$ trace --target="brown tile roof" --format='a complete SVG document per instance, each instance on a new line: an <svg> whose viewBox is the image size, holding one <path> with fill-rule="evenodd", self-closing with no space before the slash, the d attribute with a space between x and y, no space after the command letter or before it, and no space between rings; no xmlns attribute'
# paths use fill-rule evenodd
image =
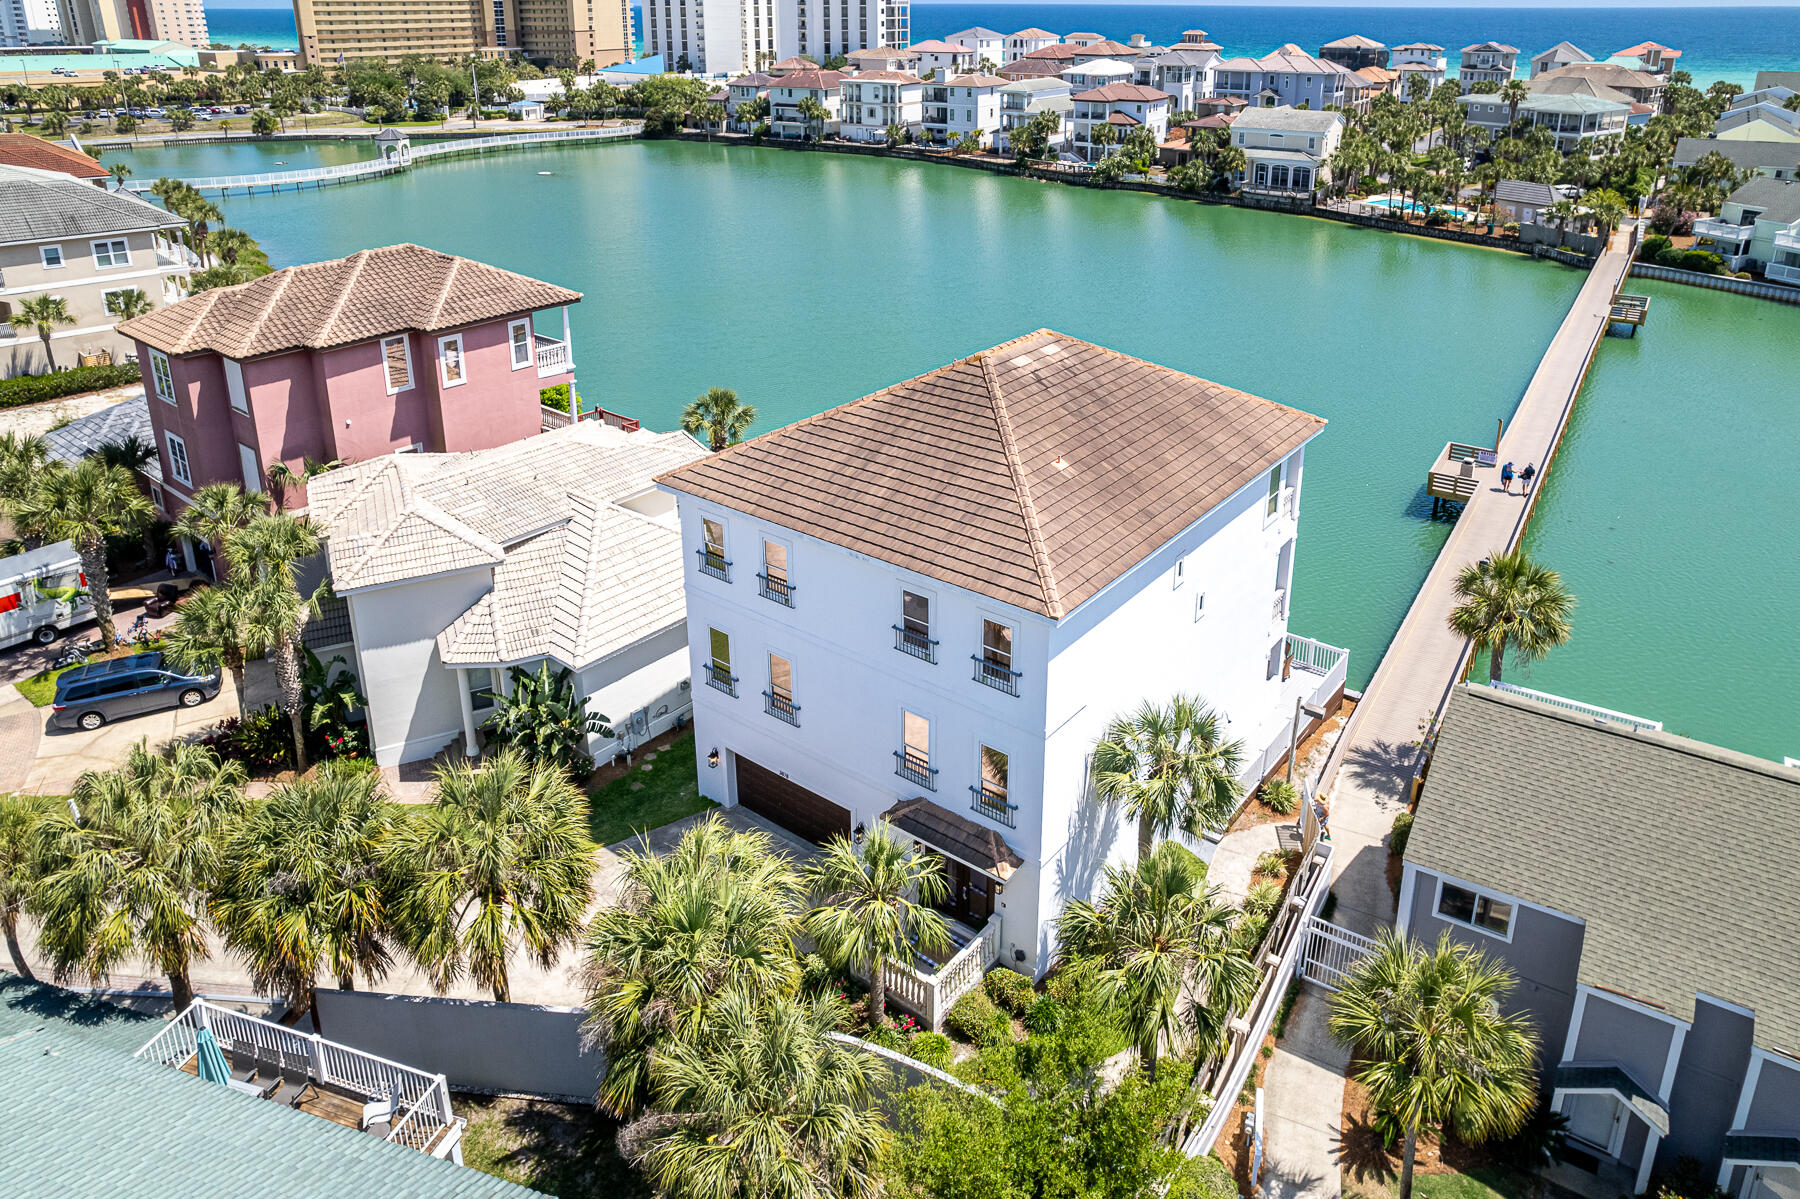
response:
<svg viewBox="0 0 1800 1199"><path fill-rule="evenodd" d="M1140 55L1140 49L1110 40L1102 40L1097 42L1093 42L1084 47L1076 47L1080 56L1127 57Z"/></svg>
<svg viewBox="0 0 1800 1199"><path fill-rule="evenodd" d="M945 86L987 87L993 87L1004 86L1012 81L1006 78L982 73L951 77Z"/></svg>
<svg viewBox="0 0 1800 1199"><path fill-rule="evenodd" d="M1168 94L1149 86L1129 83L1114 83L1075 94L1072 98L1076 100L1114 102L1122 101L1141 102L1167 101L1171 98Z"/></svg>
<svg viewBox="0 0 1800 1199"><path fill-rule="evenodd" d="M1321 430L1322 418L1048 330L1040 330L662 475L663 485L1033 612L1059 620Z"/></svg>
<svg viewBox="0 0 1800 1199"><path fill-rule="evenodd" d="M940 54L951 53L962 55L973 54L973 49L962 45L942 40L928 40L913 44L909 49L912 54L935 53Z"/></svg>
<svg viewBox="0 0 1800 1199"><path fill-rule="evenodd" d="M905 84L916 84L924 82L917 76L904 71L882 70L861 71L846 81L861 81L894 82Z"/></svg>
<svg viewBox="0 0 1800 1199"><path fill-rule="evenodd" d="M1137 119L1121 111L1113 111L1107 117L1107 123L1124 126L1136 126L1142 124Z"/></svg>
<svg viewBox="0 0 1800 1199"><path fill-rule="evenodd" d="M86 154L27 133L0 133L0 165L21 167L59 172L83 179L109 179L110 172Z"/></svg>
<svg viewBox="0 0 1800 1199"><path fill-rule="evenodd" d="M286 268L243 284L209 290L121 324L118 332L171 354L213 352L239 359L303 349L324 349L357 343L404 331L436 332L580 301L580 293L479 262L408 243L358 252L348 257Z"/></svg>
<svg viewBox="0 0 1800 1199"><path fill-rule="evenodd" d="M1052 38L1058 36L1049 31L1036 27L1031 27L1016 31L1009 37L1033 39Z"/></svg>
<svg viewBox="0 0 1800 1199"><path fill-rule="evenodd" d="M797 56L793 56L774 63L771 69L780 72L784 72L814 69L818 68L818 63L814 60Z"/></svg>
<svg viewBox="0 0 1800 1199"><path fill-rule="evenodd" d="M1081 51L1081 47L1068 43L1058 43L1049 46L1041 47L1028 53L1021 57L1029 59L1046 59L1054 61L1073 60Z"/></svg>
<svg viewBox="0 0 1800 1199"><path fill-rule="evenodd" d="M762 72L751 72L728 81L728 87L748 87L765 88L776 81L776 77Z"/></svg>

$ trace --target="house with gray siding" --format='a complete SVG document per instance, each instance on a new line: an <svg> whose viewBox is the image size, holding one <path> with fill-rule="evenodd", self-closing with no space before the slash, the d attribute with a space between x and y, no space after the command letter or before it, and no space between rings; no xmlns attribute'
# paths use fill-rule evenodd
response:
<svg viewBox="0 0 1800 1199"><path fill-rule="evenodd" d="M1621 1193L1642 1193L1655 1172L1692 1157L1735 1199L1794 1199L1800 1192L1800 882L1789 857L1800 836L1800 770L1665 733L1611 723L1486 686L1464 685L1452 696L1436 744L1406 850L1398 924L1408 936L1430 942L1444 934L1503 959L1519 978L1509 1003L1530 1015L1540 1040L1541 1085L1553 1108L1568 1120L1569 1146L1556 1170L1584 1173Z"/></svg>

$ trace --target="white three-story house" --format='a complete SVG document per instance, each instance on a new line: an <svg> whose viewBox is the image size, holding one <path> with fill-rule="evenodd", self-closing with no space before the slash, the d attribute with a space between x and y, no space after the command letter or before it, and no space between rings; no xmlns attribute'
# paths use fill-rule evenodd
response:
<svg viewBox="0 0 1800 1199"><path fill-rule="evenodd" d="M815 840L860 835L881 818L942 860L952 889L944 908L990 962L1041 974L1055 955L1055 921L1069 900L1092 894L1106 865L1134 858L1135 826L1091 794L1089 757L1110 720L1181 692L1200 695L1245 745L1244 779L1254 786L1285 753L1297 701L1326 702L1342 691L1343 653L1288 634L1287 618L1305 447L1326 422L1309 414L1049 331L1040 330L658 477L677 498L687 572L686 594L701 793Z"/></svg>

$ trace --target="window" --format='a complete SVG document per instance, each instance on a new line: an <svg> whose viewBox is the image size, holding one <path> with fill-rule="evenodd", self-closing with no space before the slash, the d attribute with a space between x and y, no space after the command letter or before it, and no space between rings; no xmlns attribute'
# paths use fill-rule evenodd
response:
<svg viewBox="0 0 1800 1199"><path fill-rule="evenodd" d="M246 491L258 492L263 491L262 472L255 450L239 442L238 447L241 474Z"/></svg>
<svg viewBox="0 0 1800 1199"><path fill-rule="evenodd" d="M730 640L728 634L714 628L709 630L709 646L710 656L707 667L709 685L735 698L737 678L731 672Z"/></svg>
<svg viewBox="0 0 1800 1199"><path fill-rule="evenodd" d="M927 717L903 710L903 748L896 752L896 773L901 777L929 790L935 790L935 770L930 765L930 723Z"/></svg>
<svg viewBox="0 0 1800 1199"><path fill-rule="evenodd" d="M793 701L792 663L787 659L771 652L768 656L769 688L765 695L765 712L792 725L798 726L797 716L799 708Z"/></svg>
<svg viewBox="0 0 1800 1199"><path fill-rule="evenodd" d="M176 396L169 359L165 353L152 349L151 353L152 375L155 392L159 398L172 405L176 403Z"/></svg>
<svg viewBox="0 0 1800 1199"><path fill-rule="evenodd" d="M466 377L462 334L439 338L439 353L442 384L445 388L463 385L466 381Z"/></svg>
<svg viewBox="0 0 1800 1199"><path fill-rule="evenodd" d="M64 264L62 249L61 245L48 245L40 247L40 253L42 264L45 269L61 269Z"/></svg>
<svg viewBox="0 0 1800 1199"><path fill-rule="evenodd" d="M764 570L759 577L761 595L766 598L789 607L793 607L792 588L788 575L788 551L785 545L765 539L763 543Z"/></svg>
<svg viewBox="0 0 1800 1199"><path fill-rule="evenodd" d="M726 556L723 521L708 517L702 519L703 547L699 550L700 566L702 572L729 582L728 568L730 564Z"/></svg>
<svg viewBox="0 0 1800 1199"><path fill-rule="evenodd" d="M108 239L92 243L94 257L96 268L103 269L129 265L129 251L126 239Z"/></svg>
<svg viewBox="0 0 1800 1199"><path fill-rule="evenodd" d="M241 365L236 361L228 358L222 360L228 388L228 395L230 406L234 411L248 415L249 411L249 403Z"/></svg>
<svg viewBox="0 0 1800 1199"><path fill-rule="evenodd" d="M493 708L497 701L498 689L494 671L489 668L472 668L464 671L466 683L471 700L471 706L474 711L481 712Z"/></svg>
<svg viewBox="0 0 1800 1199"><path fill-rule="evenodd" d="M1440 917L1509 938L1514 905L1489 895L1446 883L1441 883L1437 912Z"/></svg>
<svg viewBox="0 0 1800 1199"><path fill-rule="evenodd" d="M193 486L187 450L184 439L172 432L165 432L165 438L169 454L171 474L176 481L186 486Z"/></svg>
<svg viewBox="0 0 1800 1199"><path fill-rule="evenodd" d="M1265 509L1265 518L1273 518L1279 509L1283 482L1283 470L1284 464L1278 463L1270 472L1268 479L1268 494Z"/></svg>
<svg viewBox="0 0 1800 1199"><path fill-rule="evenodd" d="M896 648L928 662L936 662L935 651L937 643L930 638L930 615L931 601L929 597L908 591L902 591L902 622L896 626Z"/></svg>
<svg viewBox="0 0 1800 1199"><path fill-rule="evenodd" d="M1204 592L1198 592L1195 597L1194 612L1193 620L1196 622L1200 621L1205 615L1205 602L1206 596Z"/></svg>
<svg viewBox="0 0 1800 1199"><path fill-rule="evenodd" d="M1172 588L1178 589L1184 584L1185 580L1186 554L1176 560L1172 574Z"/></svg>
<svg viewBox="0 0 1800 1199"><path fill-rule="evenodd" d="M1010 626L984 618L982 625L982 652L975 657L975 681L1010 695L1017 696L1019 673L1013 669L1013 631Z"/></svg>
<svg viewBox="0 0 1800 1199"><path fill-rule="evenodd" d="M166 507L163 493L160 487L154 484L149 484L150 497L155 507L160 511L166 511Z"/></svg>
<svg viewBox="0 0 1800 1199"><path fill-rule="evenodd" d="M410 388L412 384L409 340L405 335L382 338L381 347L387 394L392 395Z"/></svg>
<svg viewBox="0 0 1800 1199"><path fill-rule="evenodd" d="M1009 756L1004 752L984 744L980 746L980 782L971 788L973 795L972 808L980 814L1010 827L1014 826L1013 807L1009 801Z"/></svg>

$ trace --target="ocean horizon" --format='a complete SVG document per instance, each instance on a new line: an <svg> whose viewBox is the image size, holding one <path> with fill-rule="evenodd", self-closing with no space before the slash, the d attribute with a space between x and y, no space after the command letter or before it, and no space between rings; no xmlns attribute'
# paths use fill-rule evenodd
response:
<svg viewBox="0 0 1800 1199"><path fill-rule="evenodd" d="M1311 52L1324 43L1354 32L1391 44L1424 40L1455 49L1478 41L1497 40L1519 47L1523 59L1566 39L1600 60L1637 41L1654 40L1684 51L1681 64L1702 88L1718 79L1750 87L1758 70L1800 70L1800 7L1542 8L1503 7L1287 6L997 2L912 4L913 40L937 38L977 25L1004 33L1033 24L1061 33L1089 30L1123 40L1140 33L1156 44L1171 44L1187 29L1202 28L1229 54L1263 55L1290 41ZM207 6L209 27L213 41L293 48L298 44L291 8L251 9Z"/></svg>

